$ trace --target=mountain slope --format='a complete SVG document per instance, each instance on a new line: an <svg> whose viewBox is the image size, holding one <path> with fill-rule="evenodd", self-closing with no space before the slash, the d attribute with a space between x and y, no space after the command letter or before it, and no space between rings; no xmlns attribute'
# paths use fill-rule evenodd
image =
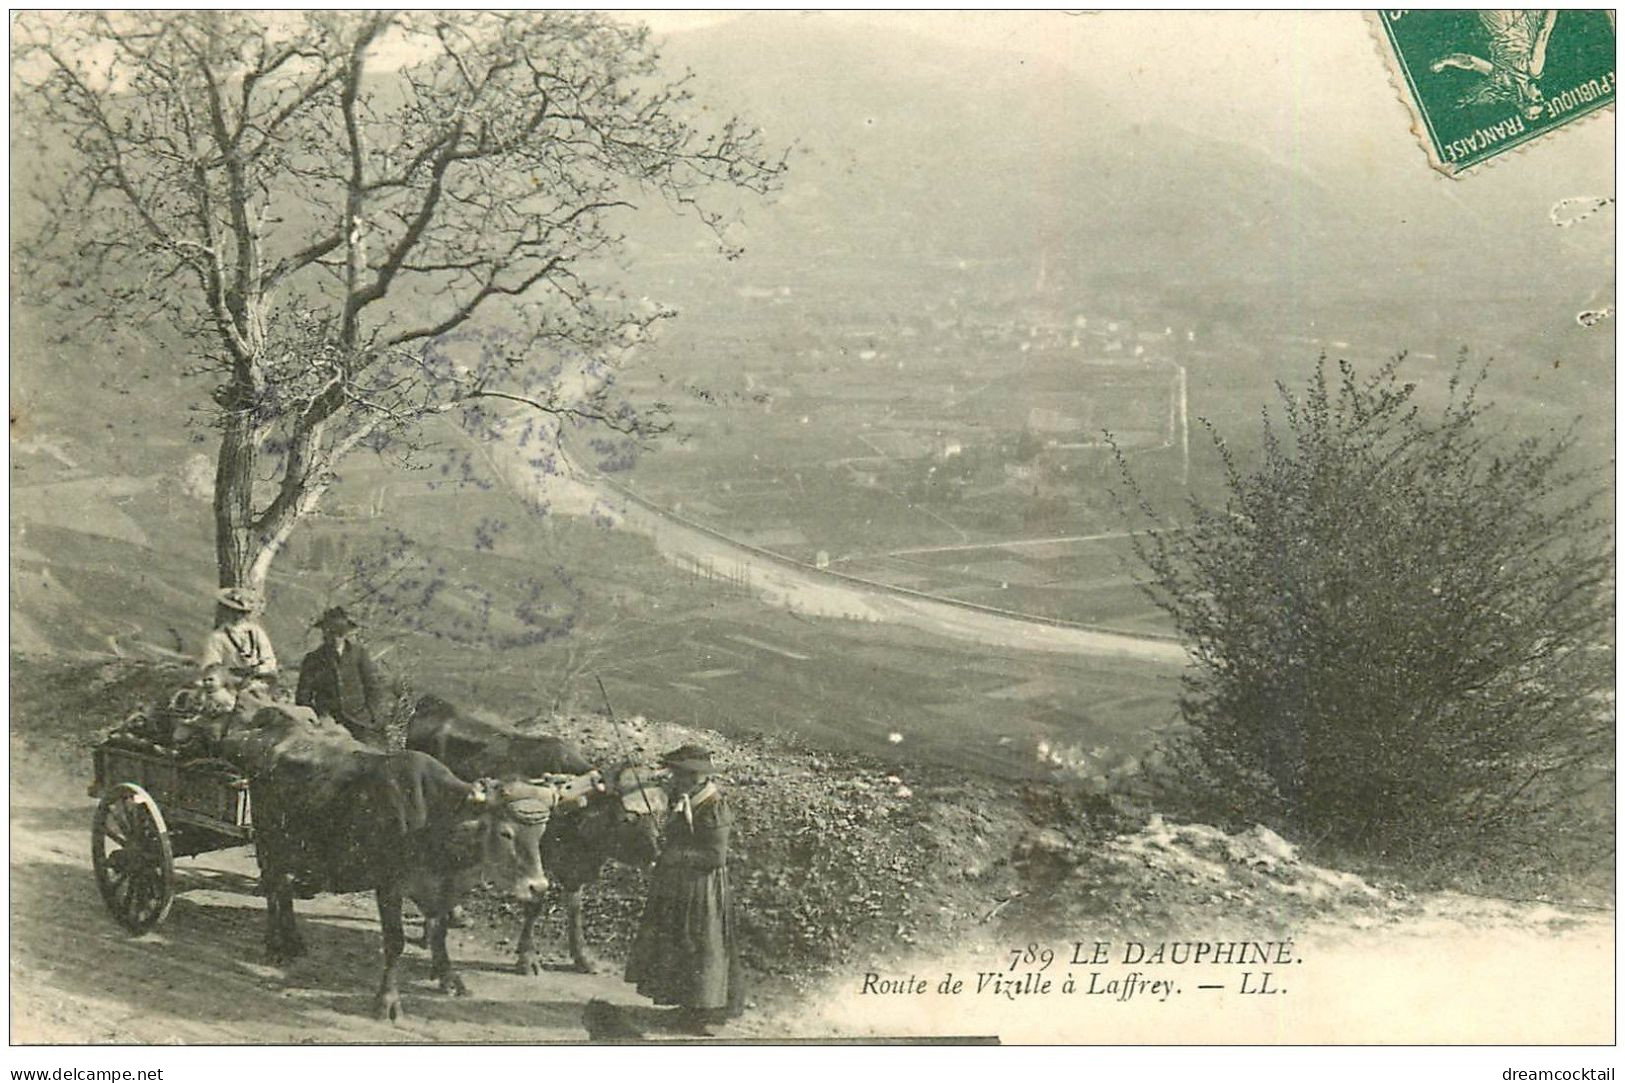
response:
<svg viewBox="0 0 1625 1083"><path fill-rule="evenodd" d="M751 261L793 266L829 256L893 266L970 259L1018 259L1036 272L1042 252L1051 272L1075 277L1152 271L1171 284L1209 280L1219 259L1224 274L1283 279L1359 232L1320 185L1306 175L1243 147L1160 125L1141 125L1116 112L1079 73L1015 53L946 46L899 32L868 34L860 27L810 15L758 13L670 38L667 59L693 69L700 98L737 106L773 139L798 143L783 196L770 210L753 212Z"/></svg>

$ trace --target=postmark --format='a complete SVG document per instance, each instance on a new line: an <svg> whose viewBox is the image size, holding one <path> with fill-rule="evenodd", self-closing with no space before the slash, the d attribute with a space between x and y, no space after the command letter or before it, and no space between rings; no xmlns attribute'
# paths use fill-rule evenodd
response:
<svg viewBox="0 0 1625 1083"><path fill-rule="evenodd" d="M1373 17L1396 87L1413 116L1413 127L1433 166L1453 178L1613 105L1616 94L1614 13L1604 10L1382 10Z"/></svg>

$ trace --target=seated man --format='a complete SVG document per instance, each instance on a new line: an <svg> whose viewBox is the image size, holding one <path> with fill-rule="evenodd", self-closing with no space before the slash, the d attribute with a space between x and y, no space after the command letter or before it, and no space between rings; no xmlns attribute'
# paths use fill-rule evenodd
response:
<svg viewBox="0 0 1625 1083"><path fill-rule="evenodd" d="M337 721L364 743L381 748L387 745L386 725L389 713L384 687L375 665L365 647L352 638L358 626L340 606L325 611L315 624L323 632L323 644L305 656L302 662L295 701Z"/></svg>

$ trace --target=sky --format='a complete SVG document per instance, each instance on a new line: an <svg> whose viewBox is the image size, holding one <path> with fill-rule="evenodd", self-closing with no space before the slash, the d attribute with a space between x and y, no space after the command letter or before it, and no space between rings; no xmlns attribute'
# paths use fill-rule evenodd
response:
<svg viewBox="0 0 1625 1083"><path fill-rule="evenodd" d="M905 33L955 46L1005 52L1037 64L1052 65L1094 86L1126 120L1175 126L1246 144L1281 162L1357 185L1421 155L1409 130L1411 119L1391 83L1367 14L1359 11L1191 11L779 10L784 16L814 18ZM1571 125L1561 139L1543 140L1535 147L1551 170L1573 180L1574 196L1613 191L1613 123ZM632 10L612 14L649 25L657 35L671 36L751 16L752 10ZM1477 182L1485 189L1504 182L1493 178ZM389 66L380 55L374 65Z"/></svg>
<svg viewBox="0 0 1625 1083"><path fill-rule="evenodd" d="M910 33L957 46L1001 50L1067 66L1133 111L1156 119L1229 130L1263 116L1271 132L1324 128L1346 130L1349 121L1392 101L1390 88L1332 74L1377 67L1379 57L1364 18L1358 12L1160 12L864 11L820 11L813 17ZM645 21L658 34L676 34L742 17L740 12L649 11L624 14Z"/></svg>
<svg viewBox="0 0 1625 1083"><path fill-rule="evenodd" d="M1412 120L1393 87L1366 14L1356 11L1026 11L856 11L810 12L808 16L904 32L950 44L1004 51L1064 67L1096 87L1127 120L1171 125L1250 145L1281 161L1321 173L1335 170L1345 183L1358 184L1378 171L1422 159L1409 129ZM1613 191L1613 123L1581 124L1535 147L1552 168L1572 178L1578 195ZM645 21L659 35L674 35L746 16L738 11L635 11L623 15ZM1478 180L1486 188L1501 182ZM1476 180L1496 172L1481 170Z"/></svg>

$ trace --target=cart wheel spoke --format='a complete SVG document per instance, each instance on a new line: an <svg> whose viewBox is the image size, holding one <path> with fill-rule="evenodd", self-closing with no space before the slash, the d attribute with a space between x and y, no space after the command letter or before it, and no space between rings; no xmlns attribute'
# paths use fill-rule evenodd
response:
<svg viewBox="0 0 1625 1083"><path fill-rule="evenodd" d="M166 916L173 899L173 850L161 813L150 795L135 783L124 782L108 788L98 806L92 829L92 862L101 893L111 913L131 932L144 933L159 924Z"/></svg>
<svg viewBox="0 0 1625 1083"><path fill-rule="evenodd" d="M138 923L150 914L155 897L154 884L150 874L144 872L132 879L127 908L127 912L132 919Z"/></svg>
<svg viewBox="0 0 1625 1083"><path fill-rule="evenodd" d="M127 859L128 850L118 850L110 854L105 865L107 882L115 889L127 882L131 876L131 869Z"/></svg>
<svg viewBox="0 0 1625 1083"><path fill-rule="evenodd" d="M132 873L123 877L114 887L114 893L115 909L121 914L128 913L131 901L135 892L136 876Z"/></svg>
<svg viewBox="0 0 1625 1083"><path fill-rule="evenodd" d="M128 845L132 832L132 825L127 802L121 800L109 806L108 816L104 822L103 833L109 838L123 846Z"/></svg>
<svg viewBox="0 0 1625 1083"><path fill-rule="evenodd" d="M139 912L139 918L142 923L150 926L155 923L167 909L171 900L167 887L159 872L154 868L143 878L141 892L141 906Z"/></svg>

